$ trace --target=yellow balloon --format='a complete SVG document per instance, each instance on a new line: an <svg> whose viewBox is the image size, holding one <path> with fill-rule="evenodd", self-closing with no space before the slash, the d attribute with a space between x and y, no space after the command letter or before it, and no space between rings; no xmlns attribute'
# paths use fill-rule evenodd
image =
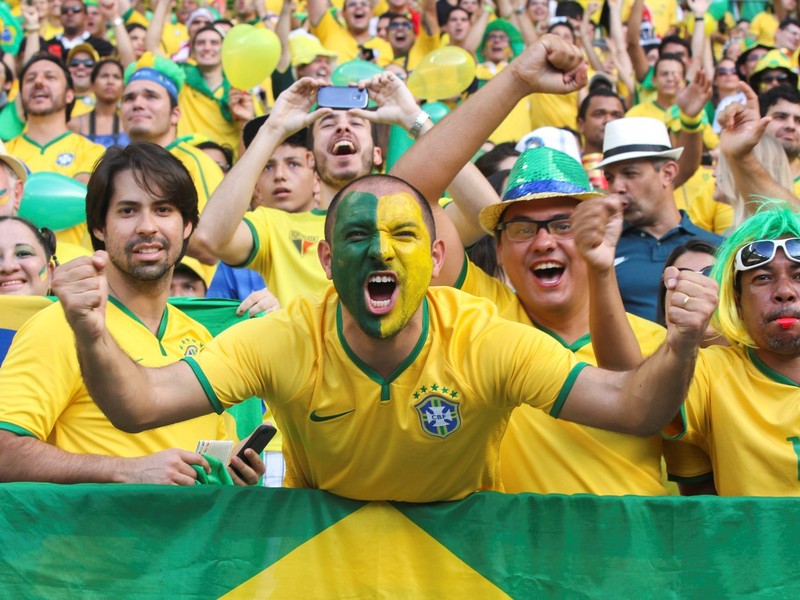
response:
<svg viewBox="0 0 800 600"><path fill-rule="evenodd" d="M437 101L457 96L469 87L475 76L476 66L473 57L464 49L453 46L445 46L430 53L421 60L408 78L408 87L417 98L432 101Z"/></svg>
<svg viewBox="0 0 800 600"><path fill-rule="evenodd" d="M233 27L226 36L222 45L221 54L223 70L232 87L244 90L248 90L258 85L275 70L280 57L281 47L279 39L275 33L265 28L258 28L248 24L241 24Z"/></svg>

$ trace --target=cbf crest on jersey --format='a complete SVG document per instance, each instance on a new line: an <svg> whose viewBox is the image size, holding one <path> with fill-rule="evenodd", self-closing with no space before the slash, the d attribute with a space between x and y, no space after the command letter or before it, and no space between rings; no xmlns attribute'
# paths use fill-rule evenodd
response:
<svg viewBox="0 0 800 600"><path fill-rule="evenodd" d="M58 166L65 167L70 165L74 162L75 158L75 154L66 152L65 153L59 154L56 159L56 163Z"/></svg>
<svg viewBox="0 0 800 600"><path fill-rule="evenodd" d="M413 406L419 415L422 428L427 433L436 437L445 438L456 431L461 425L460 403L438 394L430 394L423 397L421 401ZM444 387L441 393L446 393Z"/></svg>

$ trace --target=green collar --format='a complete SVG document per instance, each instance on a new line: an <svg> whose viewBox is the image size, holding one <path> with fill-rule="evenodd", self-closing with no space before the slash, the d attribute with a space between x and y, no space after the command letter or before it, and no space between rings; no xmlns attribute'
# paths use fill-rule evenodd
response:
<svg viewBox="0 0 800 600"><path fill-rule="evenodd" d="M535 327L544 333L545 333L554 339L565 348L574 353L576 352L585 346L591 341L589 332L576 340L571 344L568 343L556 333L546 328L539 324L534 322Z"/></svg>
<svg viewBox="0 0 800 600"><path fill-rule="evenodd" d="M223 74L223 93L222 98L216 97L213 92L208 86L198 68L194 65L184 65L184 69L186 76L186 81L185 83L200 93L218 104L223 117L230 122L234 121L228 104L229 98L230 84Z"/></svg>
<svg viewBox="0 0 800 600"><path fill-rule="evenodd" d="M167 327L168 321L168 311L166 306L165 306L159 326L156 335L162 355L167 356L166 351L161 343ZM110 303L112 304L133 320L142 325L146 329L150 330L132 311L113 296L108 297Z"/></svg>
<svg viewBox="0 0 800 600"><path fill-rule="evenodd" d="M392 373L385 379L356 355L350 347L345 338L343 331L342 310L340 301L337 305L336 319L337 323L337 334L340 342L345 352L352 362L366 375L381 386L381 402L391 400L390 393L390 384L410 366L419 355L428 337L429 325L429 318L428 301L426 296L423 300L423 324L420 336L415 346L406 359L402 361Z"/></svg>
<svg viewBox="0 0 800 600"><path fill-rule="evenodd" d="M747 352L749 357L758 370L768 378L776 382L794 387L800 387L797 383L766 365L755 353L753 348L748 347Z"/></svg>

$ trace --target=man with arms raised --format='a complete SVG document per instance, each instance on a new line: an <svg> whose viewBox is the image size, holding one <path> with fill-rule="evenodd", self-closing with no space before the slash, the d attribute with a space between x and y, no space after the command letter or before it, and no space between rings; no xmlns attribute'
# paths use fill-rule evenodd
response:
<svg viewBox="0 0 800 600"><path fill-rule="evenodd" d="M118 482L193 485L198 475L193 466L209 469L208 461L192 451L199 440L235 438L235 428L230 417L206 416L138 435L125 434L114 428L90 398L81 378L74 342L60 305L55 304L34 315L18 332L0 371L0 391L4 400L0 409L0 477L3 481ZM197 195L187 170L164 150L151 144L133 143L124 149L110 148L90 180L87 195L87 219L95 249L104 249L108 304L104 312L111 334L122 343L131 360L151 366L164 365L196 352L211 338L206 329L167 303L174 265L179 261L197 219ZM248 483L255 483L264 467L255 456L249 456L258 473L237 459L233 461Z"/></svg>
<svg viewBox="0 0 800 600"><path fill-rule="evenodd" d="M716 298L698 277L669 272L671 330L664 346L638 369L624 373L604 371L578 364L574 356L539 331L498 318L487 302L450 288L428 286L442 269L443 243L436 239L430 205L412 186L393 177L373 176L352 183L337 194L328 211L325 240L319 244L320 261L334 284L321 299L300 299L284 311L229 329L192 359L160 370L145 369L125 357L105 328L106 257L103 253L71 263L54 284L76 333L81 361L94 396L117 424L132 431L197 416L234 401L244 390L269 399L284 433L289 485L321 488L351 498L420 501L458 499L480 489L501 489L497 466L497 447L512 408L526 401L563 418L644 435L654 433L675 415L691 376L696 350ZM479 92L500 98L500 110L507 110L531 91L555 92L585 84L585 70L578 50L546 36ZM297 369L282 368L287 350L295 352ZM297 129L319 115L298 115ZM121 392L114 400L107 396L110 388Z"/></svg>

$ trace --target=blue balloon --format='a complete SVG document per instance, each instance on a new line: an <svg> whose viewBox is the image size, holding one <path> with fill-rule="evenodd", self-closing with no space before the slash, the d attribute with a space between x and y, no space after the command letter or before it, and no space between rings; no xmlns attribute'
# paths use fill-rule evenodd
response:
<svg viewBox="0 0 800 600"><path fill-rule="evenodd" d="M85 201L87 189L85 185L74 179L57 173L49 172L38 172L30 175L27 180L21 202L19 215L31 221L38 227L47 227L55 231L64 230L86 221Z"/></svg>

